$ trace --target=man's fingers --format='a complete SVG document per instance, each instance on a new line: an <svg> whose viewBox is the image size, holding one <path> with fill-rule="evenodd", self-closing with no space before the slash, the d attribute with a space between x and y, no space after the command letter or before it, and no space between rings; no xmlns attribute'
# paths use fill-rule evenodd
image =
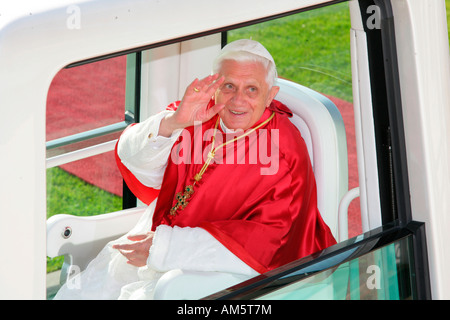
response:
<svg viewBox="0 0 450 320"><path fill-rule="evenodd" d="M207 117L210 119L214 116L224 108L225 104L215 104L215 105L208 109L207 112Z"/></svg>
<svg viewBox="0 0 450 320"><path fill-rule="evenodd" d="M131 256L130 258L130 253L131 255L133 251L127 251L120 249L117 250L128 260L130 260Z"/></svg>
<svg viewBox="0 0 450 320"><path fill-rule="evenodd" d="M170 118L175 125L171 127L182 128L193 125L197 121L204 122L209 120L221 110L223 106L218 105L211 109L207 109L208 104L218 88L222 85L225 80L226 79L218 74L214 74L200 80L196 78L186 89L186 91L178 108L175 112L175 116Z"/></svg>
<svg viewBox="0 0 450 320"><path fill-rule="evenodd" d="M217 77L214 80L209 86L207 92L208 96L212 96L215 92L223 83L225 79L223 76L219 76L217 73Z"/></svg>
<svg viewBox="0 0 450 320"><path fill-rule="evenodd" d="M146 262L142 262L144 261L138 259L134 260L130 260L130 258L127 262L127 264L134 265L132 266L138 267L142 267L146 265Z"/></svg>
<svg viewBox="0 0 450 320"><path fill-rule="evenodd" d="M124 250L136 250L139 245L140 244L133 243L129 243L131 244L116 244L112 246L113 249Z"/></svg>
<svg viewBox="0 0 450 320"><path fill-rule="evenodd" d="M140 242L135 242L137 243L133 243L119 244L113 245L113 249L124 250L126 250L131 251L140 249L142 247L142 243Z"/></svg>
<svg viewBox="0 0 450 320"><path fill-rule="evenodd" d="M140 234L136 235L129 235L127 238L132 241L138 241L146 239L149 236L146 234Z"/></svg>
<svg viewBox="0 0 450 320"><path fill-rule="evenodd" d="M139 267L145 266L146 264L147 256L137 251L128 251L119 249L119 252L127 259L127 263L134 266Z"/></svg>
<svg viewBox="0 0 450 320"><path fill-rule="evenodd" d="M128 261L126 262L137 267L145 266L146 264L149 253L149 249L152 243L153 233L151 232L145 234L129 235L127 238L132 241L135 241L132 243L116 244L112 246L113 249L117 249Z"/></svg>
<svg viewBox="0 0 450 320"><path fill-rule="evenodd" d="M189 93L205 93L209 98L216 91L223 82L224 81L224 77L223 77L218 74L214 74L206 77L201 80L197 79L197 78L188 86L187 91Z"/></svg>
<svg viewBox="0 0 450 320"><path fill-rule="evenodd" d="M196 84L198 87L198 89L202 88L209 85L213 80L212 77L214 77L210 75L198 81L198 83Z"/></svg>
<svg viewBox="0 0 450 320"><path fill-rule="evenodd" d="M203 88L207 89L210 85L214 83L219 77L219 74L213 74L215 75L210 75L198 81L197 85L196 83L198 89Z"/></svg>

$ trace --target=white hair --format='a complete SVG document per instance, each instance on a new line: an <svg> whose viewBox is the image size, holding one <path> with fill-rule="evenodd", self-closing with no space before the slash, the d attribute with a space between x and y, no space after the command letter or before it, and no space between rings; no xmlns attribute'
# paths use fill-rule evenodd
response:
<svg viewBox="0 0 450 320"><path fill-rule="evenodd" d="M213 74L218 73L222 66L223 61L228 60L232 60L240 62L260 62L265 67L266 71L266 82L270 88L274 85L278 76L275 64L271 61L259 55L257 55L247 51L240 50L238 51L226 51L221 54L214 60L213 65Z"/></svg>

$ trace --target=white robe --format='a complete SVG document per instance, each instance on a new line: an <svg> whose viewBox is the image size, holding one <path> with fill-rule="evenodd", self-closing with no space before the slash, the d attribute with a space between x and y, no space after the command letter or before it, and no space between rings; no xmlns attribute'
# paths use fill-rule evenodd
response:
<svg viewBox="0 0 450 320"><path fill-rule="evenodd" d="M128 234L107 244L95 259L89 264L85 270L74 277L58 291L54 299L151 299L155 298L155 287L160 279L169 272L175 270L216 272L229 274L230 285L237 283L258 275L256 271L244 263L205 230L200 228L189 228L171 227L163 225L157 227L147 262L147 266L139 268L126 264L126 258L117 250L112 248L112 244L130 242L126 237L129 235L146 233L151 229L153 212L156 204L156 199L147 209L138 223ZM164 111L126 130L119 141L118 153L124 165L146 186L158 189L161 185L168 158L173 145L181 133L181 129L175 132L168 138L158 136L160 122L170 111ZM196 297L195 288L185 288L187 297ZM209 280L204 282L197 285L208 285Z"/></svg>

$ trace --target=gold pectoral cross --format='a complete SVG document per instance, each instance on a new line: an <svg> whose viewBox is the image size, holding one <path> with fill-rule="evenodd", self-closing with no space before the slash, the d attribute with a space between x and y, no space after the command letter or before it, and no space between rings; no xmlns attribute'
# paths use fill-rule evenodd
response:
<svg viewBox="0 0 450 320"><path fill-rule="evenodd" d="M185 187L184 193L178 192L175 196L175 197L177 201L175 205L171 208L170 213L172 217L176 215L176 211L180 208L183 210L187 205L188 203L187 199L188 200L194 192L194 188L193 185L189 185Z"/></svg>
<svg viewBox="0 0 450 320"><path fill-rule="evenodd" d="M184 192L182 193L180 192L176 193L175 198L177 201L175 205L171 208L170 213L170 217L172 218L176 216L177 212L178 209L182 210L186 209L185 208L188 204L188 200L194 192L194 187L196 183L202 179L202 176L207 167L209 163L214 157L215 153L213 149L212 151L209 152L208 157L206 164L206 165L203 166L201 171L194 176L194 183L191 185L186 186Z"/></svg>

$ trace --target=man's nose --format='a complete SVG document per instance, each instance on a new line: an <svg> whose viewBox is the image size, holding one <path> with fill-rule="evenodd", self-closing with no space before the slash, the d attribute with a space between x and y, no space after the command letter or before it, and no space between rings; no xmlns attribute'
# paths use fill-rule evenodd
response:
<svg viewBox="0 0 450 320"><path fill-rule="evenodd" d="M245 101L245 96L243 91L241 90L236 90L234 96L233 94L232 100L233 104L238 105L242 105Z"/></svg>

